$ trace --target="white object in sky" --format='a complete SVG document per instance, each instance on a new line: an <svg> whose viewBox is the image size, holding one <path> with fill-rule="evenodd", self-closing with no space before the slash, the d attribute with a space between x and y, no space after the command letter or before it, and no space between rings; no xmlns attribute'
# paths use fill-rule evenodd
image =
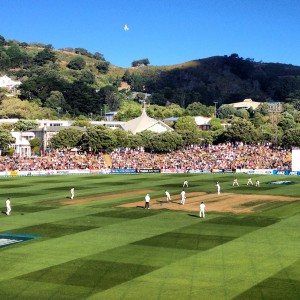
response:
<svg viewBox="0 0 300 300"><path fill-rule="evenodd" d="M128 25L126 23L123 28L125 31L128 31L129 29Z"/></svg>

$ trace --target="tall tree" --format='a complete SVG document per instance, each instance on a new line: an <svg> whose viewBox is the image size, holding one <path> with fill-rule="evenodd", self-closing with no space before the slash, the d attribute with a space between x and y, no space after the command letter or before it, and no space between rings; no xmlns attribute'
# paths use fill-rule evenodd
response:
<svg viewBox="0 0 300 300"><path fill-rule="evenodd" d="M4 149L6 148L11 144L15 143L15 138L11 135L10 131L7 130L1 127L0 128L0 148Z"/></svg>
<svg viewBox="0 0 300 300"><path fill-rule="evenodd" d="M84 150L90 150L95 153L97 153L100 151L113 150L116 146L116 138L111 129L101 125L96 125L98 126L88 128L82 139L82 146Z"/></svg>
<svg viewBox="0 0 300 300"><path fill-rule="evenodd" d="M67 65L68 68L75 70L81 70L86 66L86 62L85 61L82 57L78 56L79 57L75 57L71 59Z"/></svg>
<svg viewBox="0 0 300 300"><path fill-rule="evenodd" d="M236 142L251 143L255 144L258 141L261 134L255 128L253 124L249 121L245 119L238 118L234 118L231 122L231 124L226 131L223 132L222 137L223 141L226 142Z"/></svg>
<svg viewBox="0 0 300 300"><path fill-rule="evenodd" d="M47 63L48 62L53 62L53 64L56 60L56 56L55 54L50 47L47 47L42 50L43 51L38 52L34 58L34 63L35 63L40 66L41 66Z"/></svg>
<svg viewBox="0 0 300 300"><path fill-rule="evenodd" d="M50 95L46 100L45 103L45 107L52 108L52 109L56 109L60 107L60 109L62 109L66 107L66 102L63 95L60 91L52 91L51 90Z"/></svg>
<svg viewBox="0 0 300 300"><path fill-rule="evenodd" d="M194 118L190 116L186 116L184 117L180 117L177 121L175 125L175 131L179 134L180 134L184 142L184 146L186 146L200 143L200 137L201 139L200 133Z"/></svg>
<svg viewBox="0 0 300 300"><path fill-rule="evenodd" d="M52 149L58 149L71 148L79 146L81 142L81 139L83 135L83 131L73 128L66 128L61 130L58 133L52 137L50 141L50 145Z"/></svg>
<svg viewBox="0 0 300 300"><path fill-rule="evenodd" d="M20 131L22 132L37 128L38 126L38 124L34 121L30 120L26 120L22 119L16 122L14 127L16 131Z"/></svg>
<svg viewBox="0 0 300 300"><path fill-rule="evenodd" d="M119 109L120 105L118 89L115 87L108 85L104 87L100 89L100 90L98 93L102 99L103 102L108 105L108 106L111 111L115 111Z"/></svg>
<svg viewBox="0 0 300 300"><path fill-rule="evenodd" d="M290 129L285 131L285 133L282 138L282 146L284 146L286 148L298 147L300 144L300 129L298 128L296 129Z"/></svg>

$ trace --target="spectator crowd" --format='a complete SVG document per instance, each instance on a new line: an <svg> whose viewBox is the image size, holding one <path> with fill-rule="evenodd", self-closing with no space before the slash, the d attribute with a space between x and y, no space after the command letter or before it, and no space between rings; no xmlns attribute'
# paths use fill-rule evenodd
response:
<svg viewBox="0 0 300 300"><path fill-rule="evenodd" d="M242 145L220 144L221 145L194 146L168 153L146 153L142 147L136 150L128 149L117 149L110 154L110 159L105 161L103 154L77 153L65 151L59 151L51 152L41 156L23 157L4 156L0 157L0 171L27 171L50 170L94 169L93 170L108 168L119 169L180 169L191 170L196 169L209 171L215 169L227 170L246 169L266 169L291 170L291 151L267 146Z"/></svg>
<svg viewBox="0 0 300 300"><path fill-rule="evenodd" d="M115 151L111 153L112 161L112 168L130 168L139 169L148 168L171 169L199 169L203 170L222 169L229 169L233 170L240 169L275 169L282 170L291 169L291 151L264 146L221 144L220 145L198 146L191 146L181 150L168 153L147 153L142 149L134 150L128 149L125 151Z"/></svg>
<svg viewBox="0 0 300 300"><path fill-rule="evenodd" d="M61 152L53 152L46 155L29 157L18 157L4 156L0 157L0 171L28 171L51 170L63 170L86 169L101 169L106 168L103 155L83 154L79 154L72 152L63 151Z"/></svg>

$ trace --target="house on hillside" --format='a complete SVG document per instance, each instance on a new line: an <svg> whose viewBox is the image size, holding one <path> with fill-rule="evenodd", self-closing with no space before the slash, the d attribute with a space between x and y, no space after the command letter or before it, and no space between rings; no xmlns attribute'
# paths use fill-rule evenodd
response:
<svg viewBox="0 0 300 300"><path fill-rule="evenodd" d="M239 110L240 109L246 109L246 110L250 108L251 107L255 110L261 103L262 102L258 102L251 100L253 99L244 99L243 101L230 104L228 104Z"/></svg>
<svg viewBox="0 0 300 300"><path fill-rule="evenodd" d="M109 121L113 121L115 116L118 112L116 111L113 111L105 113L105 120Z"/></svg>
<svg viewBox="0 0 300 300"><path fill-rule="evenodd" d="M14 143L10 145L14 150L15 151L14 154L15 155L23 157L30 157L31 155L31 149L30 140L36 137L34 133L29 131L27 132L14 132L14 131L10 133L15 139L15 143Z"/></svg>
<svg viewBox="0 0 300 300"><path fill-rule="evenodd" d="M11 78L6 75L5 75L1 77L0 78L0 88L4 88L8 90L11 93L16 93L18 86L22 85L21 84L21 81L15 81L11 79Z"/></svg>

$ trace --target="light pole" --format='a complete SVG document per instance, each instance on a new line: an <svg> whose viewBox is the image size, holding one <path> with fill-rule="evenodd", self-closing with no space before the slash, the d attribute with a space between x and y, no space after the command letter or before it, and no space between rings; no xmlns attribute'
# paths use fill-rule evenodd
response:
<svg viewBox="0 0 300 300"><path fill-rule="evenodd" d="M218 102L214 102L215 106L215 118L217 118L217 106Z"/></svg>

